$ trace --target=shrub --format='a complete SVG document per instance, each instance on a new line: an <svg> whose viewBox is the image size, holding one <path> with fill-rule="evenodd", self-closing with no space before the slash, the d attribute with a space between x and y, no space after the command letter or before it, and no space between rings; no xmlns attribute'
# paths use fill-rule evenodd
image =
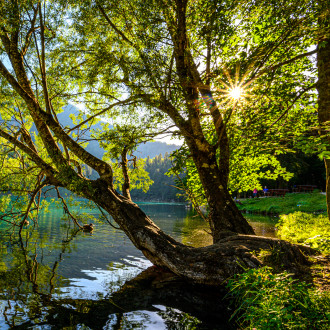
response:
<svg viewBox="0 0 330 330"><path fill-rule="evenodd" d="M232 317L236 317L239 327L245 329L330 329L330 293L321 293L312 288L307 284L303 282L299 282L291 278L289 274L285 272L280 274L272 274L270 267L264 267L259 269L252 269L242 274L235 276L227 285L232 296L235 300L237 308Z"/></svg>

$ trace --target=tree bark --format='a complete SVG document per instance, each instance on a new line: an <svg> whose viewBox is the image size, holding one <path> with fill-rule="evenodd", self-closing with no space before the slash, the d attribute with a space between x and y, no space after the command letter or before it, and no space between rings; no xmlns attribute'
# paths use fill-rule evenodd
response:
<svg viewBox="0 0 330 330"><path fill-rule="evenodd" d="M329 128L322 127L326 124L329 127L330 123L330 38L325 38L327 39L321 41L318 46L317 58L318 76L318 82L317 86L318 90L318 119L321 126L320 132L323 139L327 146L327 150L330 151L330 145ZM326 192L327 208L328 216L330 219L330 156L324 158L325 165L326 171Z"/></svg>
<svg viewBox="0 0 330 330"><path fill-rule="evenodd" d="M205 85L198 71L189 47L189 42L186 25L186 17L187 1L176 1L176 25L169 18L167 21L168 29L170 33L174 47L174 55L177 73L185 100L188 117L188 119L185 123L188 129L181 129L182 133L188 146L200 177L201 183L204 189L209 209L209 213L208 217L214 242L218 241L223 237L236 233L254 235L253 230L236 206L228 191L227 187L229 172L229 162L230 156L228 139L225 125L221 114L213 97L209 86ZM207 140L203 131L200 116L199 102L198 101L200 97L208 100L209 114L211 115L214 126L215 133L219 141L215 145L211 145ZM178 127L182 126L176 116L171 117ZM218 164L216 154L219 148L220 157Z"/></svg>
<svg viewBox="0 0 330 330"><path fill-rule="evenodd" d="M123 196L131 200L130 189L130 180L128 170L127 150L127 149L125 146L121 154L121 164L124 181L122 185L122 190Z"/></svg>
<svg viewBox="0 0 330 330"><path fill-rule="evenodd" d="M237 233L241 234L254 235L254 231L238 209L228 191L226 177L223 176L221 171L218 166L215 151L209 151L207 147L205 151L198 147L194 142L187 138L186 140L190 149L195 164L208 201L209 211L208 217L213 238L214 243L223 237Z"/></svg>
<svg viewBox="0 0 330 330"><path fill-rule="evenodd" d="M197 106L199 81L196 77L195 66L190 60L188 43L185 24L185 14L186 2L178 0L178 32L173 38L178 75L186 103L186 115L181 116L179 111L168 100L162 101L163 111L171 117L185 137L200 176L210 208L210 222L215 244L201 248L193 248L180 243L159 229L142 210L128 198L117 193L113 187L112 169L110 165L92 155L67 134L51 114L43 110L37 96L33 92L25 67L25 63L18 47L19 27L15 27L12 38L0 31L0 37L14 69L15 76L9 72L5 65L0 60L0 74L25 102L27 110L35 124L47 153L52 162L45 161L32 149L5 131L0 129L0 135L26 153L37 166L45 171L52 182L94 202L109 213L138 249L155 265L165 267L177 275L194 282L218 286L234 274L242 272L248 268L261 266L262 262L254 254L261 249L276 249L283 252L281 260L288 270L298 264L305 264L306 260L300 248L279 240L246 235L243 234L254 234L253 230L238 210L227 190L227 179L229 162L228 141L222 140L225 144L220 166L217 162L216 153L218 146L212 146L207 142L202 129ZM89 180L71 166L58 145L58 140L64 145L85 164L96 170L101 177L97 180ZM212 113L215 124L222 118L219 110L215 109ZM216 130L221 141L221 134L219 125ZM42 84L46 90L48 84Z"/></svg>

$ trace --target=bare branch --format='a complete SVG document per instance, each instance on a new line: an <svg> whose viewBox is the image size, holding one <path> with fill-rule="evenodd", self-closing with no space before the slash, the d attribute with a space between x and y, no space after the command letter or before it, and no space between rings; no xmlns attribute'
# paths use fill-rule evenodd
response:
<svg viewBox="0 0 330 330"><path fill-rule="evenodd" d="M68 133L72 131L77 129L88 122L103 114L114 107L119 105L126 104L133 104L137 102L130 102L133 100L137 98L138 97L132 97L125 100L114 103L104 109L93 115L77 125L67 131Z"/></svg>
<svg viewBox="0 0 330 330"><path fill-rule="evenodd" d="M301 54L298 55L292 58L285 61L279 63L273 66L269 67L266 68L260 71L256 76L251 78L245 85L244 83L244 87L246 87L252 83L255 80L264 74L275 70L280 67L291 63L296 61L300 59L305 57L310 56L317 53L317 49L315 49L315 50Z"/></svg>
<svg viewBox="0 0 330 330"><path fill-rule="evenodd" d="M66 214L68 214L77 226L81 229L84 227L82 226L81 226L76 218L70 211L65 200L64 199L61 195L58 189L58 187L55 187L57 194L58 198L60 198L63 204L63 208Z"/></svg>
<svg viewBox="0 0 330 330"><path fill-rule="evenodd" d="M115 229L119 230L123 230L121 228L114 226L108 218L107 216L99 205L95 203L95 204L101 213L103 218L107 221L109 225Z"/></svg>
<svg viewBox="0 0 330 330"><path fill-rule="evenodd" d="M39 192L46 184L46 182L45 181L41 183L40 182L42 178L42 176L38 178L38 181L36 187L32 193L26 210L22 220L20 224L20 228L19 232L21 232L25 224L29 214L31 210L32 204L35 203L35 198L36 196ZM39 208L40 207L37 207L37 211Z"/></svg>

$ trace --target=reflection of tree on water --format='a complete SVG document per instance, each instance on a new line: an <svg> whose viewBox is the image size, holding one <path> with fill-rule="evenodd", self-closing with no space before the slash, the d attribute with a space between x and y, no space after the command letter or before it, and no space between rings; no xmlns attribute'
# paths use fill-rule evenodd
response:
<svg viewBox="0 0 330 330"><path fill-rule="evenodd" d="M126 329L129 325L143 329L143 323L139 323L136 319L132 321L128 319L129 312L138 311L143 315L144 321L148 315L147 311L157 312L164 320L169 329L175 329L172 324L176 324L176 329L181 329L183 325L197 325L200 321L209 328L219 329L219 324L222 324L224 329L230 328L228 322L229 316L229 312L226 306L223 302L223 292L219 291L215 292L214 288L209 288L188 284L176 276L162 269L154 267L150 267L132 280L126 282L122 288L105 299L97 301L78 299L61 299L56 302L57 307L51 310L47 318L47 323L60 328L69 325L84 325L94 329L101 329L110 323L114 329ZM161 308L164 304L168 308ZM116 317L110 315L115 313Z"/></svg>
<svg viewBox="0 0 330 330"><path fill-rule="evenodd" d="M26 231L24 238L21 234L15 243L8 243L7 249L1 249L1 258L9 250L11 266L7 272L4 268L1 272L0 289L3 300L1 309L6 325L10 327L23 328L46 325L59 329L64 327L83 325L93 329L101 329L105 327L115 329L137 328L142 329L150 316L150 312L156 312L163 320L169 329L173 329L173 323L179 328L189 329L189 325L194 325L201 321L213 325L215 329L219 323L227 324L228 312L226 306L222 305L222 293L202 287L185 283L178 277L159 268L151 267L123 285L121 289L100 300L84 299L60 298L57 294L56 288L67 286L68 281L56 273L65 253L70 250L73 238L77 235L77 231L68 230L66 239L62 240L61 246L55 262L44 264L44 251L39 247L43 246L45 250L55 249L55 246L50 246L45 236L40 243L37 231L31 233ZM37 241L39 246L37 250Z"/></svg>
<svg viewBox="0 0 330 330"><path fill-rule="evenodd" d="M210 233L210 230L208 222L201 218L194 211L190 210L186 215L183 222L179 220L175 225L175 231L182 233L181 239L183 243L190 246L199 247L210 245L212 244L212 237Z"/></svg>
<svg viewBox="0 0 330 330"><path fill-rule="evenodd" d="M0 270L1 275L0 286L1 296L5 296L5 300L2 300L2 313L7 324L12 327L23 322L28 319L42 319L44 314L43 308L49 304L56 287L62 286L68 281L57 275L56 271L60 262L70 243L77 233L77 230L73 230L67 229L66 238L62 243L61 249L56 261L51 265L47 265L43 264L44 252L42 247L49 248L46 236L42 238L39 236L38 231L25 231L17 235L15 241L11 239L7 243L1 242L0 256L2 260L7 259L6 261L10 264L10 269L3 263L4 268ZM6 253L10 253L10 259L5 257Z"/></svg>

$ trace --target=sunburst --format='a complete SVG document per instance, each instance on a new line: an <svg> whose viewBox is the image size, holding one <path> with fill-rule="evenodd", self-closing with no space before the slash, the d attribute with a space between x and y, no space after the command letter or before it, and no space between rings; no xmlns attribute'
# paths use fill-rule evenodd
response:
<svg viewBox="0 0 330 330"><path fill-rule="evenodd" d="M232 76L225 65L222 66L222 70L223 74L221 78L217 76L212 85L212 93L209 95L203 95L202 99L195 101L199 112L203 109L199 106L203 105L207 110L206 116L212 114L216 109L223 113L218 120L219 121L225 119L227 122L235 111L241 111L246 104L249 103L253 95L251 84L254 79L250 80L248 78L253 69L253 63L247 67L246 72L242 75L240 71L240 65L236 64L234 76ZM216 126L220 124L217 122Z"/></svg>
<svg viewBox="0 0 330 330"><path fill-rule="evenodd" d="M230 89L228 92L229 97L236 101L238 101L242 96L244 92L244 91L241 87L237 86L234 86L236 87Z"/></svg>
<svg viewBox="0 0 330 330"><path fill-rule="evenodd" d="M204 95L202 101L196 101L198 107L203 104L206 108L208 113L204 115L211 115L216 110L220 111L222 115L218 117L217 122L214 124L217 130L223 122L228 122L234 113L243 111L244 107L250 102L253 95L251 85L252 81L247 78L251 73L254 65L250 65L242 76L240 73L240 66L238 63L235 68L235 73L233 78L225 66L222 67L223 74L221 78L216 78L212 87L213 92L209 95Z"/></svg>
<svg viewBox="0 0 330 330"><path fill-rule="evenodd" d="M229 105L234 105L234 107L240 103L244 103L248 102L248 99L252 96L251 91L252 89L247 87L250 85L250 82L246 79L249 73L249 67L245 74L241 78L240 71L240 65L237 63L234 77L232 78L225 65L222 69L224 76L228 79L224 79L216 78L218 85L221 85L225 88L218 88L215 86L218 102L219 105L227 104Z"/></svg>

